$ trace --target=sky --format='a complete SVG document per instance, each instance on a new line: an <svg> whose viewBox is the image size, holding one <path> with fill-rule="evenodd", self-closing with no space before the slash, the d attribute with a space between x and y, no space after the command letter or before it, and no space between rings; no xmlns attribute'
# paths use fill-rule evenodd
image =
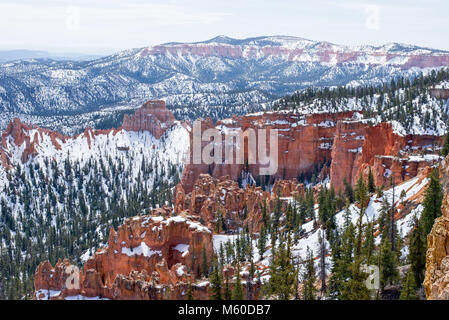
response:
<svg viewBox="0 0 449 320"><path fill-rule="evenodd" d="M347 45L379 45L392 42L406 43L427 47L449 50L449 20L447 16L449 9L449 0L396 0L392 1L332 0L168 0L121 0L0 0L0 50L21 49L44 50L56 53L65 52L74 52L88 54L106 54L125 49L144 47L169 42L190 42L206 40L221 35L238 38L274 35L289 35Z"/></svg>

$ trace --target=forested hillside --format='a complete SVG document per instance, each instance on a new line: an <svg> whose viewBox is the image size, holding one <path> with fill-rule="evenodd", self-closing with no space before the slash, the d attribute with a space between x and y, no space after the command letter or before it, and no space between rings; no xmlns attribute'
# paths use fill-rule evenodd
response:
<svg viewBox="0 0 449 320"><path fill-rule="evenodd" d="M449 79L449 69L441 69L437 71L433 70L427 76L421 75L410 78L399 77L381 85L353 86L348 86L325 88L310 88L285 97L272 104L274 110L291 109L301 113L310 113L333 112L352 110L362 110L364 118L369 119L374 122L394 121L398 133L427 134L433 134L444 135L447 125L449 104L446 100L435 98L430 95L429 89L434 87Z"/></svg>

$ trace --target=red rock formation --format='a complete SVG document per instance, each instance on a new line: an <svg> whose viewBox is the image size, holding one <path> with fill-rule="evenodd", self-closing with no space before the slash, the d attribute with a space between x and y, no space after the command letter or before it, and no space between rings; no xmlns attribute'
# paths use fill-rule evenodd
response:
<svg viewBox="0 0 449 320"><path fill-rule="evenodd" d="M215 127L221 131L225 142L225 133L231 130L241 129L243 133L248 129L267 129L267 135L263 138L270 151L268 132L273 129L278 130L278 153L277 158L278 168L276 173L271 178L273 182L277 179L293 179L302 174L311 174L316 168L330 162L332 146L336 124L340 120L352 117L354 112L333 113L331 114L325 113L305 116L293 113L269 113L243 116L217 122ZM214 164L208 165L203 162L197 164L193 162L193 156L194 148L190 148L190 161L186 166L182 178L182 184L185 192L191 192L194 184L201 173L209 173L215 178L228 175L234 180L238 180L245 164L238 164L234 157L234 164L224 164L226 152L224 146L222 150L223 164ZM248 163L247 169L255 179L259 178L260 160L257 155L254 155L248 147L248 142L245 138L244 151L244 163ZM201 132L214 127L210 119L201 121ZM252 154L257 161L256 165L249 163L249 158ZM201 151L209 142L204 140L201 145ZM192 130L190 138L192 147L194 130ZM256 134L256 139L258 146L260 137Z"/></svg>
<svg viewBox="0 0 449 320"><path fill-rule="evenodd" d="M155 101L148 101L131 116L125 115L122 126L123 129L129 131L147 131L154 135L158 139L169 129L175 124L175 119L172 113L167 109L164 101L157 100Z"/></svg>
<svg viewBox="0 0 449 320"><path fill-rule="evenodd" d="M273 211L276 204L277 195L279 195L282 208L285 209L289 198L304 194L304 185L298 183L296 179L288 180L279 180L275 181L272 193L264 191L259 187L248 185L244 188L239 188L238 183L226 176L216 179L207 174L201 174L195 183L192 192L185 193L181 183L175 188L174 199L175 208L176 212L184 212L196 216L204 221L204 224L217 233L235 231L247 224L250 232L258 232L263 222L262 204L266 204L267 212Z"/></svg>
<svg viewBox="0 0 449 320"><path fill-rule="evenodd" d="M449 187L449 157L446 157L443 164L440 167L440 172L443 177L442 181L444 193L442 204L442 216L436 219L431 231L427 237L426 269L424 283L423 283L427 300L449 300L449 280L448 276L449 272L449 195L448 191Z"/></svg>
<svg viewBox="0 0 449 320"><path fill-rule="evenodd" d="M251 44L244 45L232 44L224 44L211 42L206 44L168 44L152 46L141 51L138 57L143 58L149 55L162 55L185 56L191 55L204 57L211 56L216 56L226 58L236 58L255 59L263 57L270 57L279 58L288 61L300 61L305 53L309 57L311 54L316 62L327 63L334 61L337 63L343 63L347 62L360 63L359 59L367 60L371 57L376 58L365 64L374 65L378 65L385 61L398 65L403 69L408 69L412 67L427 68L449 65L449 56L444 54L418 53L413 52L409 54L399 53L392 51L385 52L384 50L374 51L369 53L346 47L336 46L326 42L320 42L315 45L313 49L305 47L289 47L278 45L267 45L259 46ZM402 58L395 63L393 59L398 57Z"/></svg>
<svg viewBox="0 0 449 320"><path fill-rule="evenodd" d="M347 182L352 182L353 177L358 175L356 173L358 169L355 165L356 158L362 147L364 142L367 125L359 121L342 121L337 124L337 127L332 152L332 160L330 174L332 183L335 189L338 191L342 189L344 181L346 177Z"/></svg>
<svg viewBox="0 0 449 320"><path fill-rule="evenodd" d="M61 150L61 143L65 143L70 139L76 139L79 135L72 137L65 136L57 132L47 129L22 123L19 118L15 118L8 125L1 137L0 152L0 159L1 163L4 167L9 169L12 165L10 159L11 156L8 145L9 140L19 147L25 144L24 150L21 156L22 163L26 163L30 158L38 155L38 148L45 135L50 137L52 143L56 150ZM89 148L91 147L91 141L97 136L102 135L106 135L112 132L115 135L122 129L130 131L139 131L143 130L151 133L158 139L169 129L175 124L175 119L172 113L166 107L164 101L147 101L141 108L137 109L134 115L130 117L126 114L121 128L105 130L96 130L88 127L81 135L86 138ZM184 121L181 125L187 127L190 125ZM127 149L123 146L123 150Z"/></svg>
<svg viewBox="0 0 449 320"><path fill-rule="evenodd" d="M37 155L36 146L38 146L44 134L49 136L56 149L60 150L61 147L58 141L64 142L69 138L61 134L47 129L29 125L22 123L19 118L14 118L8 125L4 132L2 133L0 151L1 164L6 168L11 168L10 155L8 145L8 141L11 140L15 145L19 147L25 144L25 146L21 158L22 163L26 163L30 158ZM35 129L34 135L30 132Z"/></svg>
<svg viewBox="0 0 449 320"><path fill-rule="evenodd" d="M190 154L184 169L182 176L182 186L184 191L191 192L194 184L198 177L203 173L210 173L213 167L209 165L202 162L200 163L194 163L193 154L193 129L190 133ZM201 125L201 132L214 127L212 120L209 118L205 120L199 120ZM201 144L201 150L208 143L203 141ZM241 168L237 164L236 168Z"/></svg>
<svg viewBox="0 0 449 320"><path fill-rule="evenodd" d="M273 195L279 195L279 197L295 197L299 195L304 195L305 189L303 184L299 184L297 180L295 179L291 179L293 180L277 180L274 184L272 190Z"/></svg>
<svg viewBox="0 0 449 320"><path fill-rule="evenodd" d="M34 285L36 290L55 290L60 291L65 284L69 275L65 270L71 265L69 259L65 259L62 261L59 259L54 268L53 268L49 261L41 262L38 267L35 274Z"/></svg>
<svg viewBox="0 0 449 320"><path fill-rule="evenodd" d="M227 230L234 230L247 224L251 230L258 231L260 226L262 214L260 204L266 199L270 199L270 194L264 191L259 187L249 186L245 189L239 188L238 183L231 179L227 176L216 179L206 174L201 174L194 185L193 190L190 194L185 194L180 185L177 186L175 197L175 210L187 210L189 214L199 217L211 229L219 232ZM217 225L217 220L221 213L224 225Z"/></svg>
<svg viewBox="0 0 449 320"><path fill-rule="evenodd" d="M437 99L449 99L449 89L444 89L434 88L430 88L429 91L431 96Z"/></svg>
<svg viewBox="0 0 449 320"><path fill-rule="evenodd" d="M382 123L372 126L361 121L342 121L338 123L332 153L332 160L330 173L333 186L337 191L342 190L344 179L354 185L361 172L366 180L370 167L371 167L376 185L389 185L392 176L396 185L417 175L419 169L431 165L435 158L416 155L418 151L422 153L426 147L442 143L442 137L425 135L411 135L401 136L394 133L390 123Z"/></svg>
<svg viewBox="0 0 449 320"><path fill-rule="evenodd" d="M56 290L62 292L54 299L62 299L68 296L80 294L87 297L102 297L112 299L181 299L185 298L188 282L195 282L202 259L202 251L204 247L209 258L213 252L212 233L192 217L184 215L176 216L170 216L170 210L166 208L161 208L149 216L139 216L127 219L124 224L120 226L116 232L111 228L107 247L101 248L84 265L83 269L80 273L80 288L67 290L66 283L68 276L66 269L70 264L69 260L59 261L54 268L48 262L42 262L35 271L35 281L36 299L47 290ZM199 299L208 296L204 288L194 289L197 284L193 286L193 294ZM154 215L160 212L166 216Z"/></svg>
<svg viewBox="0 0 449 320"><path fill-rule="evenodd" d="M194 130L190 133L191 148L189 161L186 166L181 180L183 191L189 194L193 189L194 183L202 173L207 173L216 178L228 175L232 179L237 181L246 169L257 181L261 166L258 157L249 149L247 139L244 144L244 163L237 163L235 153L233 159L234 164L225 164L226 154L224 145L226 133L240 129L243 133L248 129L256 129L278 130L278 155L276 159L278 164L277 172L270 177L271 181L297 178L301 175L310 175L318 169L323 168L318 174L319 179L325 179L329 173L333 185L337 191L342 190L344 178L350 183L355 183L361 172L366 177L371 166L375 179L375 184L380 185L390 183L390 174L394 177L396 184L416 176L418 169L430 164L432 159L419 156L425 147L441 143L441 137L436 136L414 135L401 136L394 133L390 123L382 123L373 126L363 120L350 120L355 112L347 112L331 114L316 114L305 116L289 112L272 112L268 113L242 116L217 122L215 127L210 119L201 120L201 132L211 128L217 128L222 133L222 163L207 164L203 161L194 164L193 153L200 154L209 141L201 141L199 152L192 147ZM257 160L256 164L248 163L252 154ZM265 135L266 144L269 145L269 137ZM256 135L257 144L261 137ZM327 165L331 164L329 171Z"/></svg>

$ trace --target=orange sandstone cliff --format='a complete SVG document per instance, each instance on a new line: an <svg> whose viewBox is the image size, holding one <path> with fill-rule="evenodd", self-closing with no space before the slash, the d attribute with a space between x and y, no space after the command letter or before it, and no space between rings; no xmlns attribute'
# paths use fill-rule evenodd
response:
<svg viewBox="0 0 449 320"><path fill-rule="evenodd" d="M323 180L329 175L332 184L337 191L342 191L345 179L350 183L355 183L360 174L367 176L370 166L377 185L389 185L392 176L396 184L416 176L420 168L425 167L438 160L437 156L426 155L426 153L436 153L436 146L442 143L442 137L426 135L402 135L395 133L390 123L381 123L374 125L365 119L359 119L360 114L355 112L326 113L307 115L303 115L292 112L269 112L237 117L220 121L214 125L210 119L201 120L201 132L214 127L221 132L223 143L227 133L239 128L244 132L248 129L258 129L277 130L278 136L277 172L269 178L259 175L260 162L256 155L253 155L246 140L244 144L244 164L237 163L234 155L234 164L225 164L225 147L222 151L223 163L215 164L193 163L194 148L190 147L190 157L182 176L182 187L187 194L192 191L195 182L201 174L207 173L216 178L227 176L236 181L241 177L242 172L249 173L254 180L273 183L280 179L286 180L304 177L310 177L313 173ZM265 139L265 144L269 146L268 134L264 137L257 136L257 139ZM252 164L248 161L252 155L257 159L257 164ZM210 141L201 141L201 151ZM191 147L193 144L193 130L190 134Z"/></svg>
<svg viewBox="0 0 449 320"><path fill-rule="evenodd" d="M442 207L442 216L436 219L432 229L427 238L426 269L424 283L425 292L427 300L449 300L449 214L449 157L447 157L442 164L441 171L443 175L443 185L444 195Z"/></svg>
<svg viewBox="0 0 449 320"><path fill-rule="evenodd" d="M204 299L208 297L207 286L195 284L203 257L202 250L206 250L206 254L209 258L213 252L212 235L210 230L202 225L193 217L182 215L169 217L170 209L155 209L152 215L129 218L117 230L111 229L109 235L108 246L98 249L94 256L89 258L80 272L79 280L79 288L74 289L67 285L67 280L70 275L66 268L70 265L70 260L59 261L54 268L48 262L42 262L36 270L34 284L36 293L34 298L41 299L47 297L47 292L53 292L52 299L63 299L67 297L79 295L86 297L92 297L124 300L129 299L184 299L187 293L187 285L191 282L194 296L199 299Z"/></svg>
<svg viewBox="0 0 449 320"><path fill-rule="evenodd" d="M301 174L311 175L317 167L321 167L330 162L332 146L337 122L343 119L350 118L355 112L350 112L314 114L305 116L291 112L273 112L235 117L217 122L215 127L210 119L201 120L201 131L211 128L216 128L222 132L224 142L224 134L235 129L240 129L244 132L248 129L267 129L266 137L256 136L257 143L259 146L259 139L264 139L269 151L269 138L268 133L273 129L278 130L278 152L275 156L278 164L278 170L271 178L273 182L278 179L289 179L298 178ZM244 164L215 164L207 165L203 163L197 165L193 161L193 148L190 149L190 161L186 166L182 178L182 185L186 192L192 191L193 185L201 173L208 173L217 178L228 175L232 180L237 180L244 168L255 178L259 178L260 160L257 155L253 155L257 161L256 165L248 162L252 150L248 148L248 141L245 139L244 150ZM193 130L190 134L191 147L193 143ZM225 158L225 148L222 149L223 163ZM209 142L203 142L203 146Z"/></svg>
<svg viewBox="0 0 449 320"><path fill-rule="evenodd" d="M442 143L442 137L425 135L408 135L402 136L394 132L391 123L381 123L371 126L362 120L343 120L338 123L332 150L332 159L330 171L330 178L335 190L342 190L345 178L350 184L355 184L361 173L367 179L370 166L373 173L375 184L389 186L392 177L395 185L416 176L420 168L426 167L434 163L439 159L434 155L425 156L427 150L434 152L436 146Z"/></svg>
<svg viewBox="0 0 449 320"><path fill-rule="evenodd" d="M229 231L234 231L247 225L251 233L258 232L263 221L263 210L262 205L265 203L268 213L274 208L276 197L279 196L281 200L286 197L295 197L300 195L304 195L304 185L299 183L296 179L288 180L277 180L273 187L273 194L262 190L262 188L249 185L244 188L239 188L238 183L226 176L216 179L207 174L200 174L190 193L186 193L181 183L175 188L174 201L175 212L179 213L186 212L201 219L206 226L218 233ZM281 204L285 206L286 202L283 200Z"/></svg>

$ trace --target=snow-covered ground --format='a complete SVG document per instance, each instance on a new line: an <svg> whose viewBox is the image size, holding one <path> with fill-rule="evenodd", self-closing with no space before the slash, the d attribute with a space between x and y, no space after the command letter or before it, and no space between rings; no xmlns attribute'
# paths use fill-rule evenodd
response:
<svg viewBox="0 0 449 320"><path fill-rule="evenodd" d="M40 167L45 167L45 161L55 159L60 170L64 170L64 164L67 159L72 163L78 160L82 166L90 161L101 159L106 162L110 159L116 163L121 159L126 169L132 169L132 180L136 180L140 173L140 166L143 161L147 164L151 163L168 172L170 169L169 165L183 166L185 159L188 155L190 142L188 131L178 123L159 139L156 139L152 134L146 131L135 132L123 130L117 132L111 131L107 134L94 135L92 130L87 130L87 137L84 133L69 139L65 142L56 137L56 142L60 145L60 149L54 145L49 135L39 133L37 129L31 129L27 134L30 138L30 142L36 142L37 155L29 158L23 169L27 170L28 165L39 163ZM10 135L6 142L10 155L10 159L14 165L21 164L22 155L25 148L25 142L20 146L15 145ZM5 178L5 169L0 165L0 188L8 182ZM153 181L152 177L147 183L151 185Z"/></svg>
<svg viewBox="0 0 449 320"><path fill-rule="evenodd" d="M302 225L302 228L307 234L292 245L292 255L296 261L304 261L308 258L306 250L311 249L314 258L317 258L319 254L319 235L323 236L323 229L313 229L314 222L310 221ZM396 186L395 187L395 204L401 203L399 197L402 191L405 191L406 195L402 200L407 200L423 190L429 181L425 177L421 182L419 177L416 177ZM384 190L383 196L378 199L376 194L371 197L362 220L365 223L373 221L379 218L382 202L385 197L391 205L393 194L393 189ZM414 216L420 217L423 208L421 204L417 204L419 205L407 215L396 221L398 229L402 238L406 237L410 231ZM257 245L257 240L252 240L254 261L263 266L269 266L272 253L271 248L265 251L263 258L260 260L260 255ZM239 236L235 235L226 235L218 234L213 236L214 250L219 253L221 243L224 246L227 241L233 242ZM360 209L353 203L349 208L350 215L349 216L351 223L356 224L360 215ZM346 210L342 210L336 214L335 220L339 228L343 227L345 219ZM329 275L332 265L331 256L326 256L326 270ZM266 270L261 277L262 281L266 281L270 278ZM315 259L314 263L318 275L319 269L319 259ZM330 254L330 245L325 238L325 243L328 251ZM403 258L408 249L407 246L403 247ZM375 238L376 245L380 243L380 236ZM315 208L315 215L318 216L318 205ZM266 244L270 244L269 238Z"/></svg>
<svg viewBox="0 0 449 320"><path fill-rule="evenodd" d="M39 289L41 290L36 291L35 296L37 300L49 300L49 296L51 298L57 298L61 293L61 291ZM97 297L88 297L80 295L77 295L73 296L68 296L63 299L66 300L109 300L109 299L96 296Z"/></svg>
<svg viewBox="0 0 449 320"><path fill-rule="evenodd" d="M48 216L48 205L52 204L52 217L48 218L54 228L62 227L59 220L72 219L67 209L69 205L64 199L69 199L68 188L74 188L78 194L83 194L88 206L91 202L92 192L90 188L94 185L102 190L101 194L105 195L103 199L94 199L103 202L103 210L108 210L111 201L127 201L128 190L132 188L143 187L151 191L155 183L162 180L168 183L174 183L175 173L180 177L189 148L189 132L179 123L170 129L158 140L148 132L134 132L123 130L116 132L94 134L91 130L65 141L56 138L57 147L46 132L42 133L35 128L23 133L29 137L31 142L35 142L36 155L30 158L22 165L22 154L25 148L25 142L20 146L15 145L11 136L6 139L7 150L13 166L8 175L4 166L0 166L0 199L10 211L15 222L21 229L21 215L28 211L27 218L32 221L40 216ZM17 195L27 192L28 188L33 188L29 203L17 200ZM99 239L105 239L108 228L97 226L95 232ZM102 218L99 208L89 208L98 223ZM12 180L8 176L14 176L18 165L24 174L23 178ZM93 253L86 251L80 256L83 262ZM7 244L3 238L3 245L14 247L14 240ZM70 175L66 175L67 163L70 163ZM73 205L79 210L79 200L75 200ZM71 223L67 223L63 228L68 228ZM11 230L11 234L15 236L15 231ZM48 181L54 181L49 186ZM100 172L100 176L93 173Z"/></svg>

